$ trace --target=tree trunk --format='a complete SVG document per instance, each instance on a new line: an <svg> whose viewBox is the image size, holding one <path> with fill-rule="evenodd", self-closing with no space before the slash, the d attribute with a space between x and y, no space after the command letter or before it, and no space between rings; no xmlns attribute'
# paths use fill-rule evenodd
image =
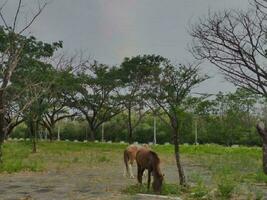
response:
<svg viewBox="0 0 267 200"><path fill-rule="evenodd" d="M5 136L5 120L4 118L5 114L3 98L4 98L3 95L3 91L1 91L0 94L0 163L2 163L2 146L4 142Z"/></svg>
<svg viewBox="0 0 267 200"><path fill-rule="evenodd" d="M133 132L132 127L131 112L131 105L129 102L128 109L128 140L129 144L132 144L133 142Z"/></svg>
<svg viewBox="0 0 267 200"><path fill-rule="evenodd" d="M48 129L49 135L49 139L51 143L53 140L53 134L51 128Z"/></svg>
<svg viewBox="0 0 267 200"><path fill-rule="evenodd" d="M13 125L9 126L10 127L6 130L5 139L6 139L10 136L12 132L15 127L16 126L11 126Z"/></svg>
<svg viewBox="0 0 267 200"><path fill-rule="evenodd" d="M53 134L55 126L53 125L47 129L49 133L49 139L51 143L53 140Z"/></svg>
<svg viewBox="0 0 267 200"><path fill-rule="evenodd" d="M263 171L267 176L267 132L266 128L265 128L263 123L258 123L256 127L260 136L262 139L263 145L262 143L263 158L262 156L263 167Z"/></svg>
<svg viewBox="0 0 267 200"><path fill-rule="evenodd" d="M179 141L178 124L177 120L176 119L172 119L173 136L173 140L175 155L176 163L178 171L179 177L179 181L181 186L186 186L186 181L184 171L181 163L180 156Z"/></svg>
<svg viewBox="0 0 267 200"><path fill-rule="evenodd" d="M32 153L36 153L37 152L36 143L36 136L34 134L33 141L33 146Z"/></svg>
<svg viewBox="0 0 267 200"><path fill-rule="evenodd" d="M95 141L96 129L94 127L90 127L90 131L91 129L90 134L90 141L93 141L91 142Z"/></svg>
<svg viewBox="0 0 267 200"><path fill-rule="evenodd" d="M173 140L175 153L176 163L177 167L179 176L180 185L185 186L186 186L186 181L185 176L182 165L181 166L180 156L178 136L178 132L177 130L173 130L173 134L174 142Z"/></svg>
<svg viewBox="0 0 267 200"><path fill-rule="evenodd" d="M36 129L35 125L36 126L35 122L31 120L29 123L30 132L32 139L33 146L32 147L32 153L36 153L37 152L36 149L37 149L36 146L36 142L37 138L36 133Z"/></svg>

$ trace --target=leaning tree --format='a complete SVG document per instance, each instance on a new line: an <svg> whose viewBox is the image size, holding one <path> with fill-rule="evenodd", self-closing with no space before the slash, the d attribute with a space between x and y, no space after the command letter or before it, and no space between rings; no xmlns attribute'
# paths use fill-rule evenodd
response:
<svg viewBox="0 0 267 200"><path fill-rule="evenodd" d="M191 34L193 38L192 51L193 54L196 58L208 60L222 72L228 80L237 86L247 89L255 94L259 94L266 98L267 96L267 69L266 65L267 47L266 37L267 29L267 0L254 0L247 11L234 10L230 10L222 12L211 13L206 17L199 20L191 29ZM264 171L267 175L267 132L262 126L258 125L257 128L260 135L263 141L263 161Z"/></svg>
<svg viewBox="0 0 267 200"><path fill-rule="evenodd" d="M51 45L45 44L46 48L42 49L42 42L38 42L40 46L39 47L39 54L37 57L34 53L32 56L23 56L18 64L18 66L13 75L11 79L12 84L8 88L7 93L10 94L14 93L20 95L15 100L16 103L19 109L18 114L20 114L28 128L31 137L33 142L33 152L36 152L37 135L40 125L41 120L50 107L50 102L46 100L52 92L52 89L58 79L56 79L57 75L56 70L49 64L39 59L39 55L41 58L48 56L48 55L52 56L55 49L57 49L57 45ZM51 51L47 51L48 48ZM23 90L23 93L19 92Z"/></svg>
<svg viewBox="0 0 267 200"><path fill-rule="evenodd" d="M180 65L176 66L171 64L166 58L160 65L160 73L155 73L156 76L150 82L147 86L147 95L151 98L146 104L153 110L159 107L162 112L168 117L168 121L167 119L161 117L162 121L166 123L170 128L172 132L172 139L174 146L175 156L179 177L180 185L186 186L186 181L184 171L181 163L180 154L180 150L181 134L180 130L181 122L181 113L190 107L187 101L187 97L192 89L208 77L199 75L199 70L198 65Z"/></svg>

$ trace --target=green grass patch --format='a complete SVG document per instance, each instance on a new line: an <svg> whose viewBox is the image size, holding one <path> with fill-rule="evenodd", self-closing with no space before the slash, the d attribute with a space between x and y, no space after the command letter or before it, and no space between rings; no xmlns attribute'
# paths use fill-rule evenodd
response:
<svg viewBox="0 0 267 200"><path fill-rule="evenodd" d="M134 195L139 193L146 194L154 194L153 189L152 190L151 186L149 190L147 190L147 185L145 184L139 185L141 184L135 184L137 185L133 185L129 186L122 190L122 192L127 194ZM164 183L162 187L161 195L176 196L180 196L182 194L182 190L178 185L172 184L168 184Z"/></svg>
<svg viewBox="0 0 267 200"><path fill-rule="evenodd" d="M32 145L30 141L6 141L3 146L3 162L0 166L0 173L5 172L10 173L24 171L41 171L49 169L63 169L77 164L87 166L96 165L100 163L105 163L112 162L112 158L116 158L123 150L127 146L122 144L84 143L80 142L76 143L72 142L55 141L51 143L52 142L38 142L37 147L37 153L32 153Z"/></svg>
<svg viewBox="0 0 267 200"><path fill-rule="evenodd" d="M31 159L30 157L31 153L31 149L29 147L28 143L20 142L14 142L10 143L5 143L3 146L3 162L0 166L0 172L7 172L9 173L23 171L38 171L42 170L42 161L40 160Z"/></svg>

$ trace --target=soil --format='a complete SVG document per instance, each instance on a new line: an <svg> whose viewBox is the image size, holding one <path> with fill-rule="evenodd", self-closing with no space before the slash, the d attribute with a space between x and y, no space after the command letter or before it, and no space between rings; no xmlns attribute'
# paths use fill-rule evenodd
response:
<svg viewBox="0 0 267 200"><path fill-rule="evenodd" d="M132 196L121 193L122 189L129 185L136 184L138 180L123 177L123 164L119 161L111 164L109 163L104 163L95 167L91 167L77 166L62 170L54 170L43 172L24 172L9 174L0 174L0 200L61 200L65 199L70 200L86 200L90 199L99 200L97 199L106 200L140 200L147 199L143 197ZM175 165L172 163L167 164L162 164L162 169L168 182L173 183L177 182L178 177ZM133 168L134 172L136 171L136 167Z"/></svg>

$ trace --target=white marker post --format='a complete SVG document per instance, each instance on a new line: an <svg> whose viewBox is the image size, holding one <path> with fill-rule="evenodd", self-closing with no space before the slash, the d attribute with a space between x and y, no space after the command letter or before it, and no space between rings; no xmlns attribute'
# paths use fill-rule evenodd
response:
<svg viewBox="0 0 267 200"><path fill-rule="evenodd" d="M198 123L198 119L196 115L195 120L195 145L198 145L198 133L197 129Z"/></svg>
<svg viewBox="0 0 267 200"><path fill-rule="evenodd" d="M104 124L103 122L101 128L102 126L102 130L101 141L104 142Z"/></svg>
<svg viewBox="0 0 267 200"><path fill-rule="evenodd" d="M57 140L60 141L60 126L58 126L58 129Z"/></svg>
<svg viewBox="0 0 267 200"><path fill-rule="evenodd" d="M154 139L153 142L155 146L157 142L156 137L156 116L154 116Z"/></svg>

